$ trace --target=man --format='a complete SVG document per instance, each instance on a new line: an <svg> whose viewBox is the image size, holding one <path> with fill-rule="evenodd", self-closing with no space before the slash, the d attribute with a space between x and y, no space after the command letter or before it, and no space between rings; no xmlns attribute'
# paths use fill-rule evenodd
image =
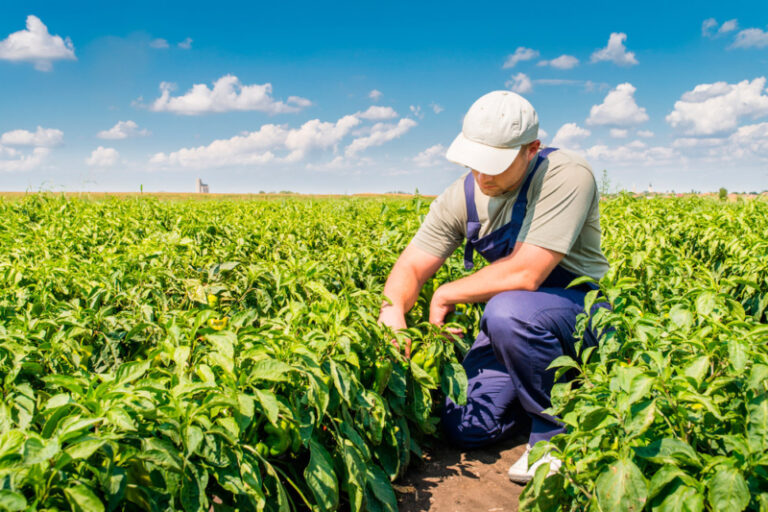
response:
<svg viewBox="0 0 768 512"><path fill-rule="evenodd" d="M486 302L479 334L463 363L469 379L467 405L459 406L447 399L442 421L447 436L459 446L467 448L483 446L507 437L517 429L531 427L527 451L509 470L509 478L522 484L530 480L539 464L549 460L551 471L559 468L559 460L547 456L529 469L528 456L532 445L564 431L560 421L541 412L549 406L554 372L546 370L552 360L565 353L575 357L573 334L577 317L583 310L588 285L565 289L574 278L585 275L599 280L609 268L601 249L597 187L590 167L584 159L567 151L550 148L540 150L537 113L528 101L511 91L494 91L478 99L466 114L461 132L447 151L447 159L471 170L451 185L433 202L422 226L398 259L387 280L383 294L392 302L383 304L378 321L395 329L406 328L404 314L413 307L422 286L465 239L465 267L472 268L474 250L483 255L491 264L466 277L441 285L434 293L430 307L430 322L441 326L456 304ZM585 338L585 346L597 343L590 331Z"/></svg>

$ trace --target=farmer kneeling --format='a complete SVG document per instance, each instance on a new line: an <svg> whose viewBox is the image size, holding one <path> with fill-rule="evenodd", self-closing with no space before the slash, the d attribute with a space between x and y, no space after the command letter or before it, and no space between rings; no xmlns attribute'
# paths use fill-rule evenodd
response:
<svg viewBox="0 0 768 512"><path fill-rule="evenodd" d="M435 199L423 224L395 264L387 280L383 294L392 301L382 306L379 321L395 329L406 328L404 315L414 304L423 285L465 239L464 266L472 269L475 250L492 263L469 276L440 286L434 293L430 307L430 322L441 325L457 303L487 302L477 338L463 362L468 378L468 403L461 407L447 399L443 417L444 429L451 440L463 448L481 447L506 438L516 429L531 427L527 451L509 470L510 479L521 484L530 480L539 464L551 460L553 470L560 466L557 460L548 456L528 469L528 455L532 445L565 431L560 421L541 412L549 406L554 372L545 370L554 359L564 353L575 357L573 334L577 317L583 310L588 285L565 289L572 280L584 275L599 280L609 268L601 247L597 186L589 164L579 156L553 148L540 149L537 114L528 100L510 91L494 91L476 100L464 118L462 131L447 150L447 159L471 169ZM589 331L584 339L584 347L597 342Z"/></svg>

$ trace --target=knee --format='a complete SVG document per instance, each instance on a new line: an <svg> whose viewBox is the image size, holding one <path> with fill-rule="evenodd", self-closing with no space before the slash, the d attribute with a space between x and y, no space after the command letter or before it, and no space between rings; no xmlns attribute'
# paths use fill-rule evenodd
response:
<svg viewBox="0 0 768 512"><path fill-rule="evenodd" d="M529 336L529 332L533 318L529 306L531 302L530 292L522 291L511 291L495 295L487 304L481 322L481 328L487 335L497 358L506 364L506 360L500 354L500 349L517 353L525 348L525 341Z"/></svg>
<svg viewBox="0 0 768 512"><path fill-rule="evenodd" d="M484 310L482 322L490 331L494 331L500 328L503 329L513 323L523 321L524 311L524 307L527 302L529 292L523 291L508 291L496 295L489 300Z"/></svg>

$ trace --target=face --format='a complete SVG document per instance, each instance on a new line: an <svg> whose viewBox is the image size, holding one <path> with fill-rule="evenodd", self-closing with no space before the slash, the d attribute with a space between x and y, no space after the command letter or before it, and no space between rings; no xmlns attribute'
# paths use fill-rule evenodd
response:
<svg viewBox="0 0 768 512"><path fill-rule="evenodd" d="M510 191L514 190L521 185L530 162L536 155L540 146L540 141L536 140L520 151L515 159L507 169L498 175L487 175L474 170L472 172L476 182L483 193L489 196L498 196Z"/></svg>

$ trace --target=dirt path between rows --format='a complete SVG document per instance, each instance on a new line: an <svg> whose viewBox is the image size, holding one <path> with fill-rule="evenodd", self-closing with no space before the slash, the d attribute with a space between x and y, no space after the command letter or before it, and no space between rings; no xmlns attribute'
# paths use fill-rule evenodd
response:
<svg viewBox="0 0 768 512"><path fill-rule="evenodd" d="M518 510L518 500L524 487L513 483L507 477L508 468L524 453L526 438L518 438L486 448L463 452L439 442L425 451L423 462L416 460L405 476L395 484L400 512L513 512Z"/></svg>

